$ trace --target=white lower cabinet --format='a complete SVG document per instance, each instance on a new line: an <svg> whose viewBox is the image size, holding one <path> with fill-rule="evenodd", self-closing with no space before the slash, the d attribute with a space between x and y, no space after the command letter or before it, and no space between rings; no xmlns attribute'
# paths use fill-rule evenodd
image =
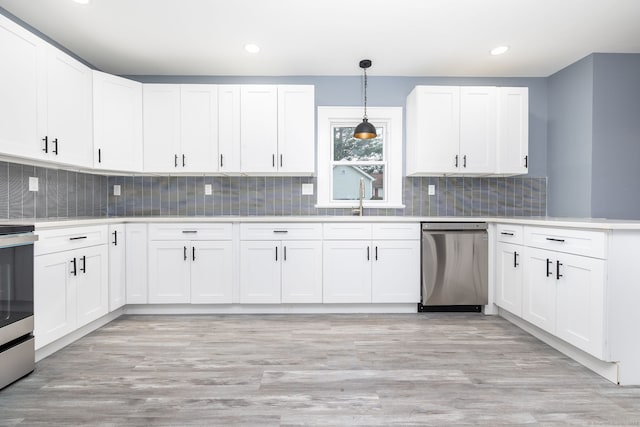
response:
<svg viewBox="0 0 640 427"><path fill-rule="evenodd" d="M125 305L126 303L126 261L125 238L125 224L113 224L109 226L109 280L109 312L113 311Z"/></svg>
<svg viewBox="0 0 640 427"><path fill-rule="evenodd" d="M34 259L34 303L36 348L40 348L107 314L109 310L108 263L108 249L106 244L38 255Z"/></svg>
<svg viewBox="0 0 640 427"><path fill-rule="evenodd" d="M515 244L502 242L498 242L496 246L496 274L495 301L497 305L510 312L518 316L522 316L522 289L523 275L521 262L523 246Z"/></svg>
<svg viewBox="0 0 640 427"><path fill-rule="evenodd" d="M278 252L280 248L280 242L264 241L241 241L240 246L240 303L281 303L281 265Z"/></svg>
<svg viewBox="0 0 640 427"><path fill-rule="evenodd" d="M324 225L323 260L323 303L417 303L420 299L420 240L419 224L395 224L337 223Z"/></svg>
<svg viewBox="0 0 640 427"><path fill-rule="evenodd" d="M281 303L322 303L322 245L321 241L287 241L282 243L283 251L283 255L281 265Z"/></svg>
<svg viewBox="0 0 640 427"><path fill-rule="evenodd" d="M148 268L149 290L149 303L232 303L232 282L233 274L231 224L151 224L149 234L149 259ZM208 240L217 238L221 240Z"/></svg>
<svg viewBox="0 0 640 427"><path fill-rule="evenodd" d="M125 240L126 262L125 270L126 280L126 304L148 304L148 289L147 270L148 259L147 255L148 251L148 239L147 224L142 224L130 223L125 225Z"/></svg>

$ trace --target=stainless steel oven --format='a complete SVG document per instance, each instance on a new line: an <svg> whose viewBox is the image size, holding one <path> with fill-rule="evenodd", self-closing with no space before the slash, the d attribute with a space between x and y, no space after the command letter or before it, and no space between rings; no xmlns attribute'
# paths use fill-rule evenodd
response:
<svg viewBox="0 0 640 427"><path fill-rule="evenodd" d="M34 248L33 243L37 240L37 236L33 234L34 226L10 226L0 225L0 380L0 389L33 371L35 364L33 329L34 323L34 287L33 276Z"/></svg>

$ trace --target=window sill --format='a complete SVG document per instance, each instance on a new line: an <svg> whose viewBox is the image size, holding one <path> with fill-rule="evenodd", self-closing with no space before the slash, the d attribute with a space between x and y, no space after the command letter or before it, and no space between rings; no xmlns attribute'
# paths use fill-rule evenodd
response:
<svg viewBox="0 0 640 427"><path fill-rule="evenodd" d="M359 207L358 203L352 204L325 203L317 204L313 207L318 208L333 208L354 209L358 209ZM402 204L377 204L373 205L364 203L363 205L363 209L404 209L406 206Z"/></svg>

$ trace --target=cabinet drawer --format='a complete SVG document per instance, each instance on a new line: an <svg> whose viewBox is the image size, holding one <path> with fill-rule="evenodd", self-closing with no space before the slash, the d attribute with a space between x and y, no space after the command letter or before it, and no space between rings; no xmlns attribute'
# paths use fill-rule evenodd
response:
<svg viewBox="0 0 640 427"><path fill-rule="evenodd" d="M322 225L318 223L246 223L240 225L240 238L243 240L313 240L322 238Z"/></svg>
<svg viewBox="0 0 640 427"><path fill-rule="evenodd" d="M323 235L324 239L333 240L365 239L370 240L372 237L372 223L325 223L323 226Z"/></svg>
<svg viewBox="0 0 640 427"><path fill-rule="evenodd" d="M188 224L190 223L175 224L160 223L158 224L149 224L149 240L232 240L232 223L198 223Z"/></svg>
<svg viewBox="0 0 640 427"><path fill-rule="evenodd" d="M524 241L526 246L535 247L597 258L606 258L606 233L602 231L580 230L539 227L527 227L524 227Z"/></svg>
<svg viewBox="0 0 640 427"><path fill-rule="evenodd" d="M77 227L54 229L36 230L39 239L35 244L34 251L34 255L41 255L45 254L104 244L108 243L108 225Z"/></svg>
<svg viewBox="0 0 640 427"><path fill-rule="evenodd" d="M374 240L419 240L421 236L420 223L374 223L372 226L372 235Z"/></svg>
<svg viewBox="0 0 640 427"><path fill-rule="evenodd" d="M523 225L505 224L496 224L497 241L502 242L517 244L523 244L524 239L523 236Z"/></svg>

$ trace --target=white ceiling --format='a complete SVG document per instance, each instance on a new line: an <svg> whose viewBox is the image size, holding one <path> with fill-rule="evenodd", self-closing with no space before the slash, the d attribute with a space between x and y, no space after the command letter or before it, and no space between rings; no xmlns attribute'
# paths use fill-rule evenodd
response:
<svg viewBox="0 0 640 427"><path fill-rule="evenodd" d="M369 75L419 76L547 76L594 52L640 53L640 0L93 0L87 5L80 5L70 0L0 0L0 6L103 71L123 75L232 75L255 76L298 75L359 75L359 59L373 59ZM510 51L501 56L489 56L489 49L504 44L511 46ZM247 43L259 44L261 52L253 56L242 48Z"/></svg>

